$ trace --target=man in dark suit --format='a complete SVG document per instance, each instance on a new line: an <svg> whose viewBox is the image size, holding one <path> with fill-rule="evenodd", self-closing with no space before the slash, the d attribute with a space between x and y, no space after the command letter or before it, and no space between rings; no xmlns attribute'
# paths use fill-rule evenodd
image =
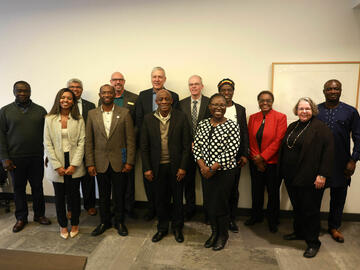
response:
<svg viewBox="0 0 360 270"><path fill-rule="evenodd" d="M141 149L143 170L146 181L153 183L155 198L156 213L158 218L157 233L153 236L152 241L157 242L161 240L168 232L170 216L172 217L171 227L177 242L183 242L184 238L182 233L183 223L183 209L182 205L183 195L183 179L185 175L190 152L190 138L189 128L186 117L182 112L172 108L171 105L173 100L169 91L165 90L159 90L156 95L156 102L158 106L156 112L147 114L144 119L141 134ZM171 214L171 197L173 202L173 210Z"/></svg>
<svg viewBox="0 0 360 270"><path fill-rule="evenodd" d="M237 156L238 165L239 165L237 174L235 175L236 179L235 184L232 190L232 194L230 200L230 220L229 229L233 232L238 233L238 227L235 221L237 208L239 199L239 193L238 188L240 177L241 172L241 168L248 163L249 153L249 138L246 117L246 111L244 107L237 103L233 102L233 96L235 88L235 83L230 79L227 78L222 80L218 84L218 89L219 93L225 97L226 101L226 110L225 117L232 120L238 124L240 129L240 139L241 137L240 147Z"/></svg>
<svg viewBox="0 0 360 270"><path fill-rule="evenodd" d="M197 124L202 120L211 116L208 108L209 98L201 94L203 87L202 79L199 75L194 75L189 78L188 83L190 92L190 96L180 101L180 107L181 111L185 113L190 127L189 132L190 130L191 140L193 141L195 134ZM196 207L195 186L195 180L197 164L191 154L190 162L189 161L187 173L184 180L184 187L185 199L186 203L184 211L185 216L185 220L190 220L194 215L196 211Z"/></svg>
<svg viewBox="0 0 360 270"><path fill-rule="evenodd" d="M136 125L139 131L141 131L143 119L146 114L157 110L158 106L155 100L156 99L156 95L159 90L165 89L164 84L166 80L165 70L161 67L154 67L151 73L151 80L153 87L149 89L141 91L137 100L136 105ZM144 178L143 180L144 182L145 191L148 201L148 212L145 216L145 220L152 220L155 216L155 207L154 194L152 190L152 184ZM179 95L169 90L173 100L172 107L174 108L179 108Z"/></svg>
<svg viewBox="0 0 360 270"><path fill-rule="evenodd" d="M124 198L126 190L127 180L126 174L132 170L135 163L135 154L136 150L135 143L135 136L133 124L129 110L115 105L114 103L115 91L111 85L106 84L101 87L99 95L102 101L102 105L95 109L89 112L86 127L86 138L85 149L86 165L91 176L97 176L99 191L100 214L101 222L92 233L93 237L99 235L111 227L111 206L110 199L112 194L114 205L115 227L118 231L119 235L124 236L128 235L128 231L124 223L125 219L124 214Z"/></svg>
<svg viewBox="0 0 360 270"><path fill-rule="evenodd" d="M96 201L95 190L95 178L86 173L85 175L81 180L81 186L83 197L84 207L89 215L94 216L98 213L97 212L95 206ZM81 80L74 78L67 81L67 87L74 92L75 96L76 96L79 110L84 119L86 125L86 123L89 110L95 109L95 104L82 98L83 89L83 85ZM68 208L68 217L71 216L71 209ZM67 202L69 208L69 202Z"/></svg>
<svg viewBox="0 0 360 270"><path fill-rule="evenodd" d="M125 108L129 109L134 125L135 125L135 106L138 95L135 94L127 90L125 90L124 86L126 81L123 74L119 72L115 72L111 75L110 84L115 88L115 96L114 103L119 106ZM127 185L125 197L125 209L129 217L135 219L138 217L134 211L135 199L135 168L127 174ZM135 127L135 136L137 136L137 128ZM99 99L99 107L101 104L101 99Z"/></svg>

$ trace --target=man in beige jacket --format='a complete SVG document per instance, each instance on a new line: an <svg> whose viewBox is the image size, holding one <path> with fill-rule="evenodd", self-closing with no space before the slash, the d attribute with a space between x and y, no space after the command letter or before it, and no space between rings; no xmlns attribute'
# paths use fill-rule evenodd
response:
<svg viewBox="0 0 360 270"><path fill-rule="evenodd" d="M105 84L100 89L99 95L102 105L93 110L89 111L86 127L86 138L85 149L86 165L91 176L97 176L99 192L100 216L101 222L92 233L93 237L99 235L111 227L111 213L110 205L111 190L114 203L115 227L121 236L126 236L128 231L124 223L124 197L127 183L125 174L131 171L135 162L135 137L133 123L131 116L128 109L120 107L114 104L115 91L112 85Z"/></svg>

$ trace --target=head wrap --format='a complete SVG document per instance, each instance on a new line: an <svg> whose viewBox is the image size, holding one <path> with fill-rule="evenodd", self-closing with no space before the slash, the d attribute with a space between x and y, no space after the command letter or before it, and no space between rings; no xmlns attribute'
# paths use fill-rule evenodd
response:
<svg viewBox="0 0 360 270"><path fill-rule="evenodd" d="M232 79L226 78L222 80L217 84L219 85L217 85L219 92L221 88L221 87L226 84L231 86L233 89L233 90L235 89L235 85L234 81L230 80Z"/></svg>

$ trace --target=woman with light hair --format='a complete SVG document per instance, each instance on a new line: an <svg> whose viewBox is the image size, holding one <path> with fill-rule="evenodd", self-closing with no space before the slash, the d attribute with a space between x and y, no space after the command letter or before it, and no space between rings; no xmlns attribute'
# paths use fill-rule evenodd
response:
<svg viewBox="0 0 360 270"><path fill-rule="evenodd" d="M328 179L332 174L334 151L333 135L327 125L315 117L319 113L316 104L309 98L305 97L299 99L293 110L294 114L300 119L290 124L285 135L280 148L279 161L280 175L285 180L285 184L293 207L294 220L293 224L294 232L284 236L284 240L305 240L307 244L307 248L303 255L304 257L309 258L316 256L321 244L319 240L320 224L320 208L324 189L328 184Z"/></svg>

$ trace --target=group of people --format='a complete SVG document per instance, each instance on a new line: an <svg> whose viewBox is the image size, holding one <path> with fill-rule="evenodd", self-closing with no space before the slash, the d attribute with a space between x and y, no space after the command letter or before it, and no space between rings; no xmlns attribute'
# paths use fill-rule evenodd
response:
<svg viewBox="0 0 360 270"><path fill-rule="evenodd" d="M286 115L272 109L274 97L271 91L262 91L257 96L260 112L251 115L247 126L245 107L232 101L236 83L226 77L217 84L218 92L209 98L202 94L203 84L200 76L192 75L188 81L190 96L180 101L178 94L165 88L166 77L164 68L156 67L151 72L152 88L142 91L137 95L125 90L125 77L119 72L113 72L110 83L100 87L98 106L82 98L83 86L79 79L68 80L67 87L58 91L52 108L49 113L30 99L31 87L26 81L15 82L13 90L16 101L3 107L0 112L0 156L4 169L11 173L14 189L16 223L12 232L20 232L28 222L28 212L25 189L28 180L31 187L33 201L34 221L48 226L51 222L46 216L42 182L44 176L53 183L57 216L61 238L75 237L79 232L80 200L80 183L85 207L89 215L96 215L95 200L95 176L98 184L99 196L100 224L91 232L94 237L114 226L122 237L129 234L124 220L126 215L135 218L134 205L135 197L134 170L137 145L141 153L144 186L148 202L148 211L144 219L151 220L156 216L158 220L157 231L152 238L152 242L158 242L168 234L170 222L176 242L184 242L183 232L184 220L189 220L195 215L195 176L198 168L201 175L205 218L211 228L211 234L203 246L217 250L223 249L229 237L228 231L239 232L235 219L239 198L239 181L242 167L249 163L251 172L252 212L245 225L251 226L265 218L263 209L265 185L269 196L266 215L270 232L278 232L280 201L279 189L283 178L294 210L294 232L283 237L287 240L305 239L307 246L304 256L309 258L316 256L321 244L319 240L321 202L325 186L331 188L331 196L328 231L337 242L344 242L344 237L339 231L347 190L360 152L360 118L356 109L340 101L341 83L335 79L326 82L323 90L326 101L318 106L309 98L300 98L294 108L294 113L299 119L287 127ZM354 143L354 149L350 155L350 134ZM68 218L71 224L68 229Z"/></svg>

